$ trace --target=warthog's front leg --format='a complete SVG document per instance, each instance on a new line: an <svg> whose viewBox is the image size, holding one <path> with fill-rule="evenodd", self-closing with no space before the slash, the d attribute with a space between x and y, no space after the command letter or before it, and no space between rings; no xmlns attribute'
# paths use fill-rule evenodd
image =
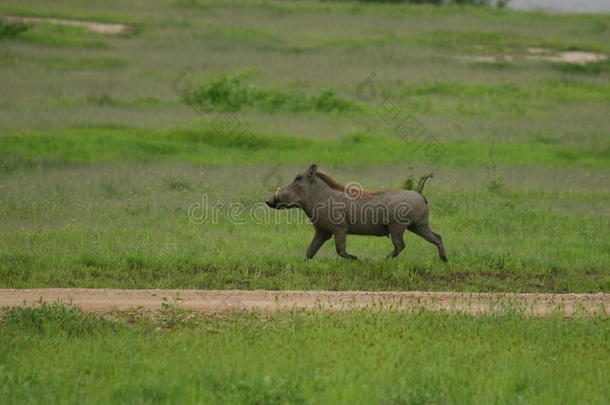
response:
<svg viewBox="0 0 610 405"><path fill-rule="evenodd" d="M336 246L336 250L338 255L344 258L351 259L358 259L358 256L351 255L346 252L346 231L342 230L335 230L334 233L335 242Z"/></svg>
<svg viewBox="0 0 610 405"><path fill-rule="evenodd" d="M313 258L318 251L321 247L327 240L331 238L332 234L333 233L321 230L316 230L314 237L308 249L306 254L306 258L309 259Z"/></svg>

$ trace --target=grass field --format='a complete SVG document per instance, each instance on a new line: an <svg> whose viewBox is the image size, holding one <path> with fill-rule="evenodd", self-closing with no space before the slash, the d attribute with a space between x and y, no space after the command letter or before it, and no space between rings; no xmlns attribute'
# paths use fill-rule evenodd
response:
<svg viewBox="0 0 610 405"><path fill-rule="evenodd" d="M588 292L610 291L609 187L610 143L608 63L604 61L581 65L540 60L531 56L569 51L610 52L607 15L550 15L477 7L318 2L155 1L151 2L50 2L8 0L0 5L1 14L55 17L128 24L131 31L120 35L99 34L85 28L45 23L12 24L7 20L0 28L0 70L3 95L0 106L0 287L230 288ZM302 260L312 232L301 216L264 210L265 224L248 216L277 186L283 186L314 161L344 182L357 181L369 189L400 188L432 170L437 176L425 189L432 208L432 225L444 237L450 261L446 266L438 260L431 245L407 234L407 250L394 262L382 259L392 248L386 238L352 237L347 248L365 260L354 264L336 258L330 242L313 262ZM215 220L189 221L188 209L202 203L223 205ZM238 201L244 210L238 219L228 209ZM496 57L496 62L482 62L478 57Z"/></svg>
<svg viewBox="0 0 610 405"><path fill-rule="evenodd" d="M607 59L582 65L552 60L568 52L610 55L609 15L554 15L478 6L440 6L357 1L124 0L3 0L0 4L0 288L60 287L315 290L400 290L575 293L610 292L610 64ZM197 403L566 404L605 404L609 397L608 316L526 318L519 312L479 317L423 311L280 312L272 315L240 314L196 316L168 304L152 319L136 311L95 316L58 303L0 310L0 403ZM313 163L345 183L356 180L367 189L406 188L430 171L436 173L425 189L434 230L442 235L450 262L441 263L432 244L406 234L407 249L394 261L383 258L393 249L388 238L349 237L347 250L363 259L355 262L338 258L329 242L311 262L303 258L314 231L300 212L268 210L261 202ZM33 16L127 24L130 30L118 35L96 33L85 27L38 22L22 24L1 16Z"/></svg>
<svg viewBox="0 0 610 405"><path fill-rule="evenodd" d="M609 374L606 344L610 336L606 318L595 317L568 320L564 318L524 319L518 313L478 317L422 312L407 314L371 311L340 313L286 312L271 316L240 314L200 318L169 308L153 320L134 312L104 319L83 315L71 306L45 304L35 309L16 308L4 313L0 330L0 392L6 403L247 403L380 403L397 404L442 403L453 404L526 403L530 404L567 403L604 404L610 394L607 383Z"/></svg>
<svg viewBox="0 0 610 405"><path fill-rule="evenodd" d="M336 257L332 243L325 247L318 258L307 262L303 256L312 232L303 215L296 212L270 212L258 201L269 192L247 177L265 178L265 169L240 166L228 168L199 168L188 165L144 163L119 165L99 164L83 167L16 173L7 178L2 209L6 217L0 242L4 248L0 261L2 287L215 288L417 290L584 292L609 291L606 193L586 191L587 184L580 184L581 191L537 191L530 189L496 189L487 184L463 184L464 189L439 188L440 179L433 182L427 195L433 206L433 226L444 235L451 261L447 264L440 263L433 246L412 235L407 235L408 250L395 261L382 258L392 250L388 238L352 237L348 247L364 259L358 262L348 262ZM383 169L377 166L372 169L358 169L359 180L384 176ZM225 202L216 212L210 209L205 218L199 204L213 204ZM287 179L299 168L278 170L277 176ZM195 208L193 223L187 216L188 207ZM243 211L232 211L230 207L237 203L243 204ZM478 173L475 169L461 172L466 176ZM238 188L235 192L225 187L231 182ZM395 182L399 184L401 175L394 175Z"/></svg>

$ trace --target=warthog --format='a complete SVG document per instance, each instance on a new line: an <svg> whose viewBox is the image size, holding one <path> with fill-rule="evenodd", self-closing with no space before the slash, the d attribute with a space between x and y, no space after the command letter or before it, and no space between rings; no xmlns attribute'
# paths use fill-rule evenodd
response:
<svg viewBox="0 0 610 405"><path fill-rule="evenodd" d="M306 258L312 258L329 238L334 235L337 254L342 257L350 259L358 258L346 252L346 236L350 234L363 235L390 236L395 249L387 256L394 258L406 247L403 238L405 230L413 232L436 246L441 260L447 261L441 236L431 230L428 222L429 210L427 201L422 194L423 187L430 174L423 179L417 191L402 190L380 191L365 191L361 187L341 184L324 172L317 170L317 165L313 164L305 173L297 175L293 182L284 188L280 188L265 202L269 207L278 209L301 208L310 219L315 229L315 234L306 254Z"/></svg>

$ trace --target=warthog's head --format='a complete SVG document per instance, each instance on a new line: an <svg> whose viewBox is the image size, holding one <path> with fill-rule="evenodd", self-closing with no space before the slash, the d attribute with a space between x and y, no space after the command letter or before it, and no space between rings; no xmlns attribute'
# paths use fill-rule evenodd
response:
<svg viewBox="0 0 610 405"><path fill-rule="evenodd" d="M312 164L305 173L297 175L292 183L285 187L277 189L273 195L264 202L271 208L280 209L299 208L303 207L307 198L310 194L310 189L315 180L318 165Z"/></svg>

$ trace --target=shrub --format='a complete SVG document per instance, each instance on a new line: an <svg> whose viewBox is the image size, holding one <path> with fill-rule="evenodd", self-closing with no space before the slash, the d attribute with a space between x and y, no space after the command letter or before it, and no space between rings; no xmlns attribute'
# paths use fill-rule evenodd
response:
<svg viewBox="0 0 610 405"><path fill-rule="evenodd" d="M0 39L8 39L13 38L17 36L21 33L27 31L30 27L29 25L23 22L19 21L9 21L0 18Z"/></svg>
<svg viewBox="0 0 610 405"><path fill-rule="evenodd" d="M183 96L183 101L190 105L196 105L206 110L237 111L246 108L252 108L267 111L276 111L280 110L296 112L309 111L325 111L323 112L358 110L358 106L350 101L339 98L331 89L324 89L318 94L310 96L297 92L282 92L278 90L261 88L254 85L247 85L243 83L246 74L242 71L230 74L224 75L215 78L190 92L186 92Z"/></svg>

